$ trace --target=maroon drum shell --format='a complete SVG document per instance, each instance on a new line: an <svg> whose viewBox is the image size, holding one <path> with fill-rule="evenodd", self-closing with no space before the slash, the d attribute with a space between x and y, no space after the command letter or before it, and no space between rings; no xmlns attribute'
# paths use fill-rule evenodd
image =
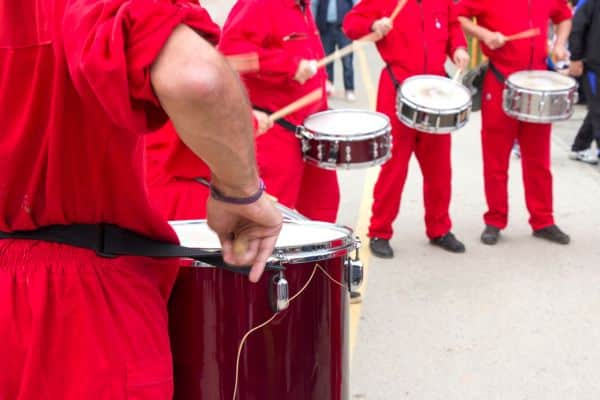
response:
<svg viewBox="0 0 600 400"><path fill-rule="evenodd" d="M348 290L332 282L318 269L308 288L268 325L250 335L241 354L237 400L347 400L349 395L348 378ZM169 304L170 330L174 363L175 385L175 400L209 400L232 399L235 381L235 365L238 346L245 333L273 316L270 306L268 292L274 272L266 273L258 284L252 284L242 275L213 268L181 267ZM316 263L286 264L285 278L289 281L290 298L308 281ZM335 279L344 283L344 257L337 257L317 262Z"/></svg>
<svg viewBox="0 0 600 400"><path fill-rule="evenodd" d="M332 164L328 167L332 169L339 167L346 167L351 168L355 166L368 165L378 165L383 163L391 157L391 136L387 134L367 139L359 140L342 140L336 141L314 138L308 139L304 139L305 142L303 151L305 160L310 163L321 166L324 164ZM335 156L330 158L331 152L337 142L338 150L334 152ZM352 157L349 161L347 158L347 153ZM318 149L321 144L321 150Z"/></svg>

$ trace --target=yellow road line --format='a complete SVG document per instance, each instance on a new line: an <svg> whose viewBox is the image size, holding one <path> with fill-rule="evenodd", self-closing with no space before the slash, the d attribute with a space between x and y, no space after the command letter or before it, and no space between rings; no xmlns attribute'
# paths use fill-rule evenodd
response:
<svg viewBox="0 0 600 400"><path fill-rule="evenodd" d="M373 188L379 172L379 168L372 168L367 171L365 178L358 219L355 228L355 232L360 238L363 245L361 248L361 260L364 266L365 279L362 290L363 300L366 292L369 260L371 255L368 246L367 232L372 201ZM376 93L367 59L363 49L359 48L356 53L359 62L359 66L365 87L370 109L375 110ZM362 304L356 304L351 306L350 311L350 357L351 361L354 351L362 308Z"/></svg>

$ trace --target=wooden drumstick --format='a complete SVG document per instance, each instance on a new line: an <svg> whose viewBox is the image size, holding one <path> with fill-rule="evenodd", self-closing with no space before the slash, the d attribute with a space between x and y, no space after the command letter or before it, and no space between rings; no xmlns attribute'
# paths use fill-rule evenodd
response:
<svg viewBox="0 0 600 400"><path fill-rule="evenodd" d="M452 79L455 82L457 82L462 72L462 68L458 68L454 75Z"/></svg>
<svg viewBox="0 0 600 400"><path fill-rule="evenodd" d="M233 69L240 73L255 72L259 70L259 59L257 53L246 53L242 54L224 56Z"/></svg>
<svg viewBox="0 0 600 400"><path fill-rule="evenodd" d="M353 52L359 48L359 46L367 42L375 42L383 38L377 32L372 32L354 41L350 44L321 59L317 61L317 68L321 68L332 62L341 58ZM400 0L390 16L392 23L406 4L408 0Z"/></svg>
<svg viewBox="0 0 600 400"><path fill-rule="evenodd" d="M517 40L530 38L538 36L541 32L539 28L532 28L527 30L508 36L505 37L506 42Z"/></svg>
<svg viewBox="0 0 600 400"><path fill-rule="evenodd" d="M323 95L323 90L320 88L318 88L291 103L270 115L269 114L269 119L273 122L290 114L307 105L315 102L321 99Z"/></svg>

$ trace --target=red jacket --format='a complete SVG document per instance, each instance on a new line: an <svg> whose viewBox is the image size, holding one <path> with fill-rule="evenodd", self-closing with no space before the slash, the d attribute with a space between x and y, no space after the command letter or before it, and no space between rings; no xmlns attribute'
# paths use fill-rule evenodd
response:
<svg viewBox="0 0 600 400"><path fill-rule="evenodd" d="M460 25L452 13L453 0L409 0L394 21L393 29L382 39L378 41L376 45L384 61L391 66L397 79L401 80L409 76L426 73L428 74L445 75L444 65L446 60L446 55L451 56L458 47L466 47L466 41ZM355 40L371 32L371 27L374 21L390 15L398 3L398 0L361 0L346 16L343 23L343 29L348 37Z"/></svg>
<svg viewBox="0 0 600 400"><path fill-rule="evenodd" d="M302 85L293 79L301 59L322 59L324 53L319 34L310 10L310 2L304 0L304 12L296 0L239 0L232 9L224 25L220 49L225 54L258 53L260 70L258 72L245 74L244 79L253 105L272 111L275 111L317 88L321 88L323 92L322 100L309 105L287 117L292 123L301 124L308 115L327 109L327 98L325 94L326 72L321 68L316 75Z"/></svg>
<svg viewBox="0 0 600 400"><path fill-rule="evenodd" d="M0 168L0 231L29 230L52 224L110 222L159 239L175 240L175 236L166 223L151 207L146 194L143 177L143 148L142 135L165 123L166 117L150 86L149 69L171 32L178 24L186 23L213 38L218 30L203 9L188 2L176 0L137 1L114 0L65 0L3 2L4 9L0 16ZM46 8L41 11L37 8L41 3Z"/></svg>
<svg viewBox="0 0 600 400"><path fill-rule="evenodd" d="M457 16L476 17L478 24L492 31L498 31L505 35L511 35L535 27L540 29L541 34L533 39L517 40L509 42L499 49L491 50L485 44L481 44L484 53L496 67L506 74L521 70L532 69L546 69L546 59L548 52L548 23L550 19L556 24L570 18L572 13L565 0L507 0L500 5L496 0L462 0L457 5L455 9Z"/></svg>

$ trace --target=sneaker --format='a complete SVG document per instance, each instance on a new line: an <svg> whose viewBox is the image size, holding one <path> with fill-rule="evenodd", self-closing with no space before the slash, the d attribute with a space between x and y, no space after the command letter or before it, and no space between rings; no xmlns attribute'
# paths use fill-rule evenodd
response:
<svg viewBox="0 0 600 400"><path fill-rule="evenodd" d="M326 83L326 92L327 96L332 96L334 93L334 85L331 81L327 80Z"/></svg>
<svg viewBox="0 0 600 400"><path fill-rule="evenodd" d="M490 225L486 225L486 226L480 237L481 242L487 245L494 245L498 242L500 234L500 229L494 226Z"/></svg>
<svg viewBox="0 0 600 400"><path fill-rule="evenodd" d="M512 154L513 154L515 158L520 159L521 157L520 145L517 143L516 142L513 146L512 150Z"/></svg>
<svg viewBox="0 0 600 400"><path fill-rule="evenodd" d="M394 257L394 253L389 243L389 240L374 237L370 239L369 246L372 253L376 256L381 258L385 258L389 259Z"/></svg>
<svg viewBox="0 0 600 400"><path fill-rule="evenodd" d="M579 161L593 165L595 165L599 163L599 156L593 152L588 149L589 150L574 151L570 152L569 157L570 159L574 160Z"/></svg>
<svg viewBox="0 0 600 400"><path fill-rule="evenodd" d="M449 232L444 235L431 239L430 242L433 245L443 248L443 249L453 253L465 253L466 249L463 243L458 240L452 232Z"/></svg>
<svg viewBox="0 0 600 400"><path fill-rule="evenodd" d="M356 98L354 93L352 90L348 90L347 92L346 90L345 97L346 101L351 102L355 102L356 100Z"/></svg>
<svg viewBox="0 0 600 400"><path fill-rule="evenodd" d="M351 292L350 295L350 304L357 304L362 303L362 296L360 292Z"/></svg>
<svg viewBox="0 0 600 400"><path fill-rule="evenodd" d="M570 243L570 237L565 233L556 225L552 225L547 227L533 231L533 236L540 238L545 239L552 242L565 245Z"/></svg>

